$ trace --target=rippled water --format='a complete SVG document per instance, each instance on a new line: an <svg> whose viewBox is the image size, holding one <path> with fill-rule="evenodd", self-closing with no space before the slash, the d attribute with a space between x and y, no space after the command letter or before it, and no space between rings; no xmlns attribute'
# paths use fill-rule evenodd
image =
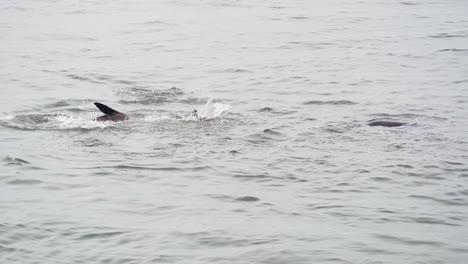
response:
<svg viewBox="0 0 468 264"><path fill-rule="evenodd" d="M167 1L21 1L5 0L0 2L0 90L0 263L466 263L468 258L468 72L468 2L463 0L357 1L352 0L200 1L189 0ZM127 114L131 120L116 123L91 121L100 114L93 104L97 100ZM404 121L404 126L391 128L367 126L372 120Z"/></svg>

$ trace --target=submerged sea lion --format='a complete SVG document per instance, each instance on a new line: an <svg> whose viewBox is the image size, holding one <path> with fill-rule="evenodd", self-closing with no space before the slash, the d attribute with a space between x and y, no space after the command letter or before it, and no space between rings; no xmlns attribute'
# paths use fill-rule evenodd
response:
<svg viewBox="0 0 468 264"><path fill-rule="evenodd" d="M100 121L123 121L129 119L127 115L123 113L117 111L103 104L96 102L95 101L95 106L102 112L106 115L104 115L96 118L93 120Z"/></svg>
<svg viewBox="0 0 468 264"><path fill-rule="evenodd" d="M407 123L396 121L389 121L381 120L379 121L372 121L367 124L370 126L375 126L392 127L397 127L405 125Z"/></svg>

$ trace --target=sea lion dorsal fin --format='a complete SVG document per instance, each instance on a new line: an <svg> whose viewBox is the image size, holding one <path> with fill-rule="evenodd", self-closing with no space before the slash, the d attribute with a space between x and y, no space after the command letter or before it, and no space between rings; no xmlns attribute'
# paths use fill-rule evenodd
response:
<svg viewBox="0 0 468 264"><path fill-rule="evenodd" d="M105 105L98 102L96 102L94 103L97 108L102 112L107 115L113 115L119 113L119 112Z"/></svg>

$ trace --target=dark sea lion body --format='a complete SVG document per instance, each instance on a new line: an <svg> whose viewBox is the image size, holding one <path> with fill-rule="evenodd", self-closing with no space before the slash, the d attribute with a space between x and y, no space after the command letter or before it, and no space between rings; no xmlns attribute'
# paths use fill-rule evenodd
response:
<svg viewBox="0 0 468 264"><path fill-rule="evenodd" d="M372 121L367 124L370 126L375 126L392 127L397 127L405 125L407 123L396 121L385 121L379 120L381 121Z"/></svg>
<svg viewBox="0 0 468 264"><path fill-rule="evenodd" d="M96 102L94 103L99 110L105 114L105 115L96 118L93 120L100 121L124 121L129 119L127 115L123 113L117 111L103 104Z"/></svg>

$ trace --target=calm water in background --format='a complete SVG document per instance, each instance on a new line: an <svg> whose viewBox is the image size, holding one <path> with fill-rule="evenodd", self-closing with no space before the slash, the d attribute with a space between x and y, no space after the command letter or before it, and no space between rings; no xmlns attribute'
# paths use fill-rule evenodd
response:
<svg viewBox="0 0 468 264"><path fill-rule="evenodd" d="M0 263L467 263L468 253L468 0L401 1L385 0L285 1L81 1L5 1L0 2L0 195ZM94 102L100 101L128 114L132 120L123 123L91 122L99 113ZM405 121L408 125L396 128L368 127L367 122L377 119ZM193 108L198 110L203 120L189 116Z"/></svg>

